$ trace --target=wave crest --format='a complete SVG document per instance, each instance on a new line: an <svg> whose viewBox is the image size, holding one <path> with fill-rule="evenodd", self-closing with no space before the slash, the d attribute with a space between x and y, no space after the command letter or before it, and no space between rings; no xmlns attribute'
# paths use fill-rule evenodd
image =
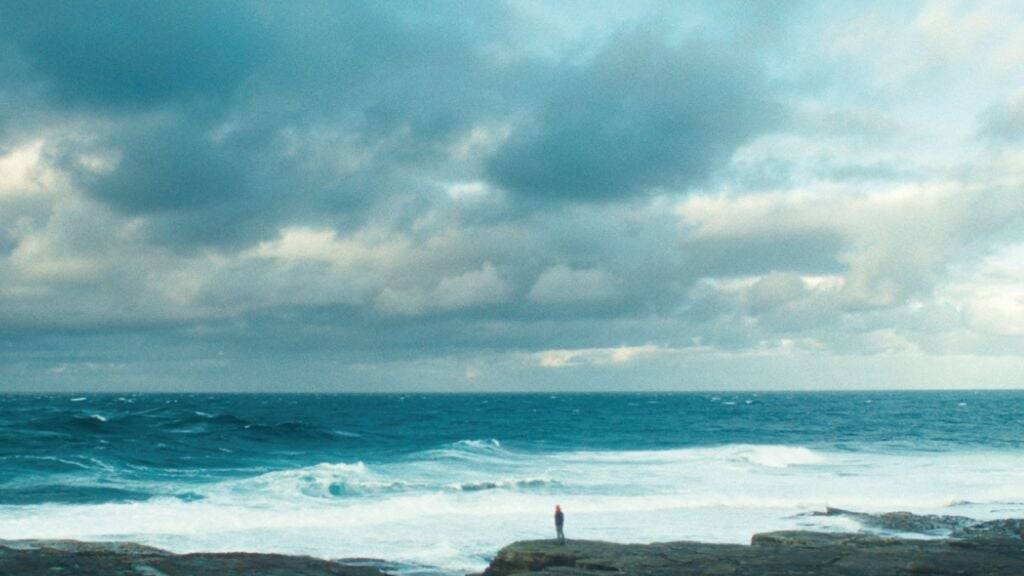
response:
<svg viewBox="0 0 1024 576"><path fill-rule="evenodd" d="M505 480L495 481L485 481L467 482L451 484L448 487L453 490L463 492L474 492L503 489L510 490L522 490L539 489L547 487L562 486L561 482L554 480L543 478L530 478L528 479Z"/></svg>
<svg viewBox="0 0 1024 576"><path fill-rule="evenodd" d="M740 445L735 447L730 459L736 461L748 463L771 468L787 468L791 466L817 464L824 462L824 458L819 454L807 448L798 446L777 446L769 445L757 446L753 445L747 446Z"/></svg>
<svg viewBox="0 0 1024 576"><path fill-rule="evenodd" d="M740 444L729 444L715 447L701 447L659 450L629 451L585 451L566 453L563 457L566 461L577 463L625 464L632 463L638 465L658 464L669 465L673 464L692 465L703 463L728 462L748 464L768 468L787 468L791 466L817 464L825 462L825 458L820 454L808 448L800 446Z"/></svg>
<svg viewBox="0 0 1024 576"><path fill-rule="evenodd" d="M259 496L287 500L299 495L314 498L333 498L357 495L403 491L410 488L413 484L407 481L383 477L370 470L362 461L352 463L323 463L307 467L269 472L254 477L222 483L214 491L222 495L241 496Z"/></svg>

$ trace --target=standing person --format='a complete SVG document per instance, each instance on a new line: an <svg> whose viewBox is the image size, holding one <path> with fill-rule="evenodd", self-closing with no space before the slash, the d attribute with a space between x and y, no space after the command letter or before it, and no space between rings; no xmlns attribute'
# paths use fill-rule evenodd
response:
<svg viewBox="0 0 1024 576"><path fill-rule="evenodd" d="M564 520L564 515L559 505L556 505L555 510L554 518L558 543L565 545L565 538L563 530Z"/></svg>

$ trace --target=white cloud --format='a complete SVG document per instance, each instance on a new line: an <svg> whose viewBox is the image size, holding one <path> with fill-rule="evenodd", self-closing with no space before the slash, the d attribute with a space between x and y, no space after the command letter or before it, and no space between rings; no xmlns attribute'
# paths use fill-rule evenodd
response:
<svg viewBox="0 0 1024 576"><path fill-rule="evenodd" d="M473 200L480 199L489 195L492 191L490 187L486 182L478 181L473 181L469 182L462 182L451 184L446 188L446 192L450 198L457 200Z"/></svg>
<svg viewBox="0 0 1024 576"><path fill-rule="evenodd" d="M621 365L640 359L661 354L672 353L673 350L653 345L644 345L642 346L622 346L610 348L557 349L538 352L534 355L537 365L546 368L560 368L569 366L588 365Z"/></svg>
<svg viewBox="0 0 1024 576"><path fill-rule="evenodd" d="M743 239L769 244L814 235L829 235L841 238L843 244L834 255L835 263L843 267L841 283L843 296L849 305L884 306L897 305L916 294L929 291L941 279L947 266L966 255L979 234L998 234L1001 228L977 229L979 222L1007 221L1024 214L1024 198L1014 190L995 191L955 182L924 185L899 185L866 192L849 187L825 187L819 190L801 190L745 195L695 196L682 201L676 208L681 220L685 242L704 241L728 242Z"/></svg>
<svg viewBox="0 0 1024 576"><path fill-rule="evenodd" d="M986 76L1005 72L1008 65L1019 70L1022 62L1009 63L1007 57L1018 46L1024 20L1011 2L1000 0L969 2L945 0L933 0L895 8L886 2L860 11L856 17L839 21L830 29L831 49L835 55L852 57L866 64L866 69L875 72L879 85L906 88L925 74L949 72L965 68L973 70L972 79L987 80Z"/></svg>
<svg viewBox="0 0 1024 576"><path fill-rule="evenodd" d="M1024 242L1006 246L983 260L972 269L960 270L958 279L943 287L938 298L955 306L961 311L968 326L979 333L998 336L1019 337L1024 335Z"/></svg>
<svg viewBox="0 0 1024 576"><path fill-rule="evenodd" d="M0 155L0 202L20 197L44 194L58 185L59 173L50 167L42 157L47 142L41 138L12 149L5 155Z"/></svg>
<svg viewBox="0 0 1024 576"><path fill-rule="evenodd" d="M389 266L400 260L409 249L409 243L402 233L394 233L384 229L368 228L360 230L348 237L340 238L335 230L327 228L287 227L281 230L277 239L261 242L253 249L248 250L242 254L249 257L279 260L285 262L320 261L342 267L361 265Z"/></svg>
<svg viewBox="0 0 1024 576"><path fill-rule="evenodd" d="M864 349L869 353L896 354L917 354L921 352L919 345L893 329L889 328L872 331L867 333L863 337Z"/></svg>
<svg viewBox="0 0 1024 576"><path fill-rule="evenodd" d="M335 259L341 248L337 241L337 233L330 229L288 228L282 230L277 240L261 242L251 253L255 257L286 260L314 260L331 261Z"/></svg>
<svg viewBox="0 0 1024 576"><path fill-rule="evenodd" d="M977 294L967 302L965 313L972 328L986 333L1003 336L1024 336L1024 291L1018 287L990 287Z"/></svg>

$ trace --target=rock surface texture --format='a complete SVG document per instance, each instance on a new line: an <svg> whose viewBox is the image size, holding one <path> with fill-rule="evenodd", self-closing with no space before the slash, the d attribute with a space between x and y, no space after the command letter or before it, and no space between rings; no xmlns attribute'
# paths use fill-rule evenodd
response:
<svg viewBox="0 0 1024 576"><path fill-rule="evenodd" d="M386 573L370 567L348 566L340 563L299 556L243 553L206 553L177 555L163 550L130 543L95 543L55 540L32 540L8 541L0 540L0 575L22 576L242 576L382 576Z"/></svg>
<svg viewBox="0 0 1024 576"><path fill-rule="evenodd" d="M862 534L835 534L795 531L767 533L755 535L750 546L680 542L635 545L590 541L571 541L562 546L550 541L519 542L502 549L485 572L485 576L542 575L579 576L640 575L647 576L912 576L1020 576L1024 575L1024 545L1019 538L980 538L965 540L920 540L891 538Z"/></svg>

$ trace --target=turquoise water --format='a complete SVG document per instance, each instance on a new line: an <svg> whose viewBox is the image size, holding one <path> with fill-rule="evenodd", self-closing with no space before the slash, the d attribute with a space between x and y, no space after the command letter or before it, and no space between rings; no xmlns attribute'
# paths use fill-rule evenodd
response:
<svg viewBox="0 0 1024 576"><path fill-rule="evenodd" d="M515 539L550 537L550 509L558 502L567 510L567 536L632 541L683 539L743 542L754 532L779 528L861 529L847 520L806 515L827 505L877 511L901 509L992 517L1024 515L1024 430L1020 426L1024 394L1015 392L820 393L816 394L416 395L0 395L0 538L55 537L132 539L178 550L261 550L331 557L377 557L400 562L401 570L478 570L500 546Z"/></svg>

